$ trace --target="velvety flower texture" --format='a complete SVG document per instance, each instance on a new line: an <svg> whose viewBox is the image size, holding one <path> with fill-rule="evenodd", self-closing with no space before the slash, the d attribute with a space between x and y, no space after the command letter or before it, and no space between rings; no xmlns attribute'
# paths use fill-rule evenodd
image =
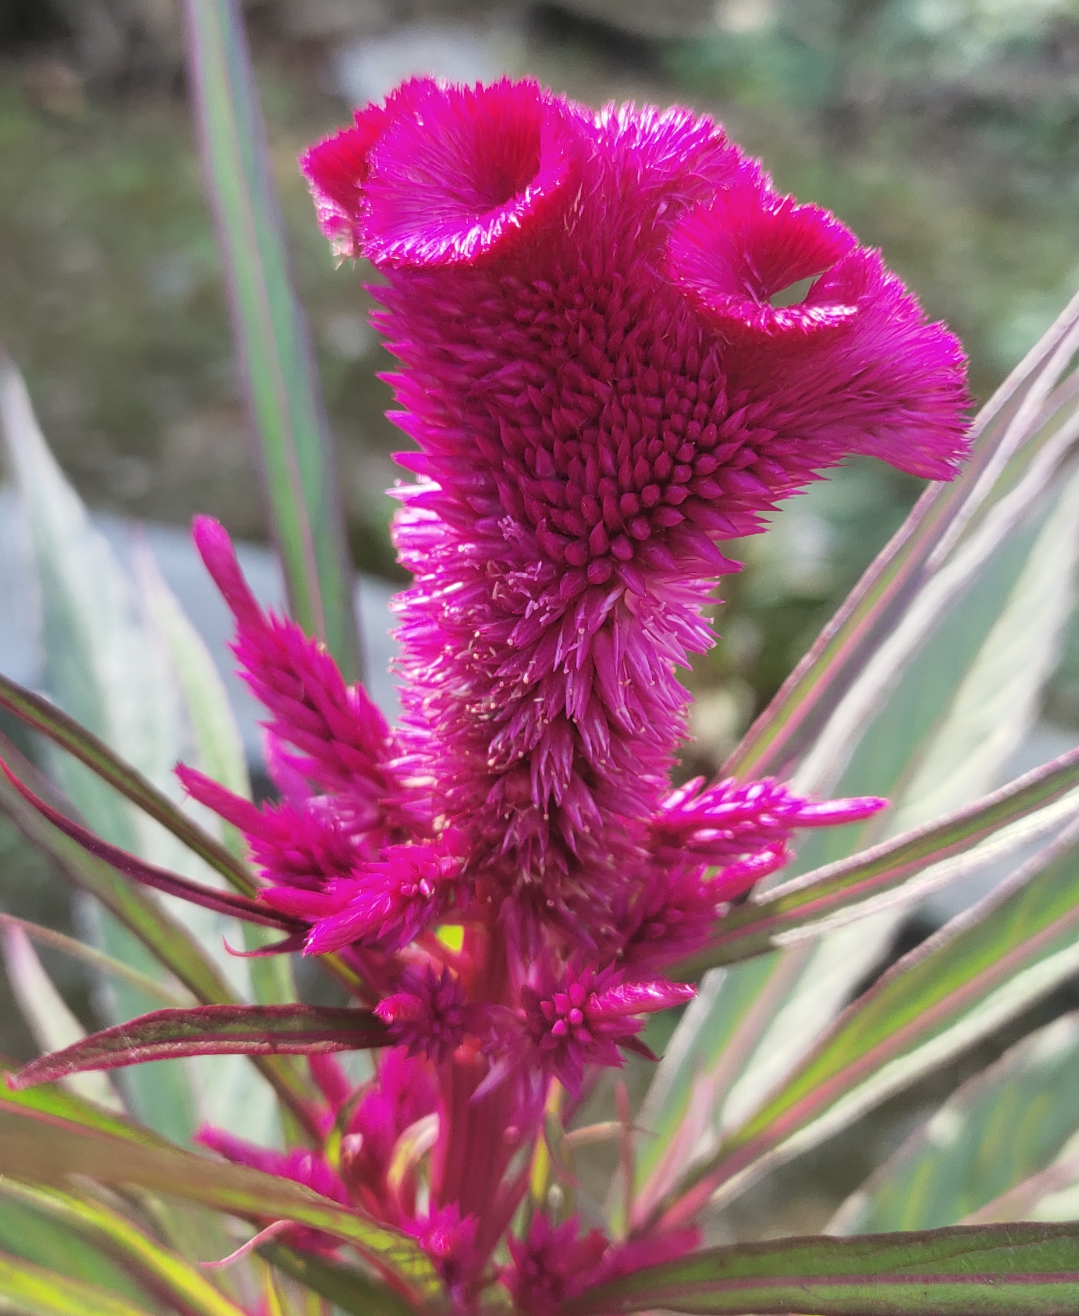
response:
<svg viewBox="0 0 1079 1316"><path fill-rule="evenodd" d="M623 1050L643 1052L641 1015L684 1002L693 990L662 972L707 941L728 903L787 861L793 831L868 817L882 800L807 801L775 781L670 784L688 701L675 672L714 639L705 615L719 576L736 568L718 545L759 529L772 506L849 453L871 453L924 478L949 478L964 453L964 372L958 343L832 215L782 196L711 120L681 110L585 109L526 81L465 88L413 80L303 157L322 225L341 255L368 258L382 274L377 321L398 361L396 421L416 445L398 459L417 479L400 489L394 542L415 583L398 598L402 719L392 730L360 687L348 688L323 648L289 621L262 613L243 581L223 529L202 518L195 542L236 617L239 669L268 709L267 756L282 799L256 808L192 769L181 769L188 791L246 833L264 900L292 931L279 948L329 954L388 1028L375 1078L356 1093L329 1057L311 1059L340 1150L275 1158L208 1130L202 1137L225 1156L271 1167L409 1233L428 1252L457 1310L472 1311L484 1287L500 1279L522 1312L546 1316L589 1284L692 1246L694 1232L615 1245L537 1210L526 1234L495 1254L529 1184L529 1158L552 1091L575 1100L593 1066L621 1064ZM307 1230L296 1245L332 1249L332 1239ZM811 279L800 301L777 306L781 292Z"/></svg>

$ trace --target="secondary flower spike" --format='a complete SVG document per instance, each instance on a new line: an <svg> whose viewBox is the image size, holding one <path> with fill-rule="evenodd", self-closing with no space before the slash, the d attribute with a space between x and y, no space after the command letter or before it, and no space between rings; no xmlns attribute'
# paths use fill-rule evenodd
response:
<svg viewBox="0 0 1079 1316"><path fill-rule="evenodd" d="M621 1066L627 1051L652 1059L646 1016L688 1003L694 988L663 975L707 944L732 902L788 861L796 831L863 820L885 804L876 798L812 802L776 781L671 784L689 702L676 671L714 641L705 613L721 575L736 569L723 543L760 529L773 506L849 453L871 453L921 477L948 478L964 454L964 366L958 344L834 216L781 195L714 122L680 109L584 108L526 81L468 88L415 79L304 156L322 227L343 256L368 258L380 272L378 324L398 359L396 420L415 445L398 459L417 479L396 491L395 544L415 583L397 598L401 720L391 729L361 687L348 687L323 645L257 604L221 525L199 517L195 543L234 615L240 672L266 708L267 762L282 799L256 807L189 766L179 770L187 792L246 836L258 899L195 885L109 848L107 857L134 877L279 929L284 939L250 954L297 950L319 956L377 1021L373 1076L357 1085L331 1055L308 1055L313 1087L299 1108L311 1146L275 1153L206 1128L199 1140L222 1156L298 1182L398 1234L407 1275L376 1249L365 1259L423 1308L471 1316L490 1307L498 1282L525 1316L556 1316L592 1286L696 1247L697 1231L642 1228L618 1244L566 1207L577 1191L556 1124L578 1117L600 1067ZM292 1248L335 1254L339 1234L265 1218ZM620 1101L618 1131L628 1152L632 1117ZM776 296L803 280L812 284L793 306ZM90 848L86 828L55 815L74 840Z"/></svg>

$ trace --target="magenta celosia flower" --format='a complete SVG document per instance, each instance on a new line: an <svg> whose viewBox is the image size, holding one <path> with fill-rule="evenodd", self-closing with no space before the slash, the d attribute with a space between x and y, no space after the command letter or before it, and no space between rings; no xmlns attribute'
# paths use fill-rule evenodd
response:
<svg viewBox="0 0 1079 1316"><path fill-rule="evenodd" d="M270 1153L213 1130L201 1140L223 1156L291 1178L411 1236L427 1254L455 1311L473 1312L499 1277L526 1316L549 1316L590 1285L695 1246L694 1231L636 1237L618 1246L573 1218L555 1227L537 1203L524 1238L513 1237L547 1110L572 1108L596 1067L621 1065L625 1049L648 1056L642 1016L686 1002L693 989L659 975L708 942L731 902L788 861L796 831L867 818L883 800L807 801L776 781L671 784L688 702L676 672L714 639L705 614L720 576L736 568L720 545L759 529L774 504L850 453L871 453L921 477L948 478L965 452L963 362L957 343L832 215L782 196L708 117L627 107L591 111L525 82L462 89L419 78L303 157L322 226L342 255L367 257L381 272L379 324L399 361L397 422L416 444L399 461L418 478L402 489L393 537L415 584L398 598L402 721L392 730L360 686L348 687L322 644L257 606L218 523L198 518L195 543L235 616L239 670L267 709L267 756L281 801L255 807L189 767L179 769L185 788L246 835L262 904L233 895L226 907L286 932L276 949L331 955L333 970L379 1018L369 1035L386 1042L371 1080L356 1086L329 1055L309 1058L322 1103L309 1114L312 1149ZM332 1252L333 1236L290 1226L293 1245ZM178 880L170 886L219 909L226 897ZM814 280L798 304L774 306L776 295L800 280ZM162 874L133 859L125 870L158 882Z"/></svg>
<svg viewBox="0 0 1079 1316"><path fill-rule="evenodd" d="M534 947L542 923L607 950L617 945L627 885L644 897L657 856L650 848L684 723L686 699L674 669L712 641L702 614L717 576L732 567L716 543L757 529L773 503L849 452L872 452L921 476L948 477L964 450L962 357L952 335L925 322L912 296L827 212L784 199L710 120L681 111L585 110L527 82L464 90L417 79L304 157L324 229L343 253L368 256L387 277L378 321L403 368L393 379L403 410L395 417L420 449L399 458L420 480L402 491L395 541L417 584L400 599L404 720L401 761L435 781L436 811L471 836L473 863L508 900L502 919L513 936ZM819 275L800 305L776 310L769 300L792 282Z"/></svg>

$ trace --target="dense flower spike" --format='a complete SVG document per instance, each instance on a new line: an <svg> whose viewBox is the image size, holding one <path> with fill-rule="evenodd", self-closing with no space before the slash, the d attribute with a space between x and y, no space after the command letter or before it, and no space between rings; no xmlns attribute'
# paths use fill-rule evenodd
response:
<svg viewBox="0 0 1079 1316"><path fill-rule="evenodd" d="M195 541L236 618L240 670L269 711L268 760L283 800L256 808L191 769L180 769L187 791L245 833L265 906L312 955L329 953L391 1033L372 1079L355 1087L330 1057L311 1059L325 1106L311 1120L324 1145L307 1152L266 1153L214 1132L202 1140L222 1154L285 1175L408 1234L434 1263L450 1310L474 1313L499 1278L524 1316L552 1316L589 1286L695 1246L695 1232L637 1236L622 1245L546 1214L539 1141L553 1112L574 1110L591 1071L643 1053L643 1015L685 1004L693 990L659 974L706 943L731 902L788 861L797 830L864 820L884 804L875 798L813 803L775 781L670 784L689 699L675 673L714 638L706 616L718 578L735 568L722 542L759 530L773 505L849 453L872 453L914 474L945 479L964 453L962 356L952 335L927 321L903 285L830 214L781 195L709 118L628 107L590 111L525 82L461 88L418 78L304 156L321 224L340 254L369 258L381 272L379 323L399 360L397 421L416 445L399 460L417 479L400 490L394 542L416 581L399 599L403 722L393 733L361 689L347 687L324 648L255 603L220 525L200 517ZM293 1229L294 1245L332 1251L332 1237Z"/></svg>

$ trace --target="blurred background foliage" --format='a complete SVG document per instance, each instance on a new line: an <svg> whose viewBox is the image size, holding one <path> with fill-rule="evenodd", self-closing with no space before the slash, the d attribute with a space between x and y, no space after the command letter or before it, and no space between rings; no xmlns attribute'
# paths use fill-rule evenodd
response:
<svg viewBox="0 0 1079 1316"><path fill-rule="evenodd" d="M563 0L558 3L471 3L448 0L250 0L247 11L298 282L312 318L325 392L337 441L352 547L360 568L396 579L386 528L393 504L382 492L396 477L390 454L404 442L383 415L391 395L376 374L392 366L366 322L365 271L335 271L294 163L301 146L345 119L352 103L383 94L402 75L425 68L460 79L529 71L580 99L682 100L718 115L735 139L766 160L780 187L835 210L915 288L932 316L946 319L967 343L975 394L983 399L1057 313L1079 279L1079 7L1075 0ZM265 535L258 488L249 464L217 260L185 103L178 13L170 0L0 0L0 335L27 374L46 432L67 472L92 507L182 524L197 510L213 512L245 538ZM692 676L699 697L689 766L711 769L778 683L917 495L917 483L869 461L856 461L788 506L771 534L738 547L748 569L725 582L720 644ZM1056 716L1079 722L1079 642L1074 641L1049 696Z"/></svg>

